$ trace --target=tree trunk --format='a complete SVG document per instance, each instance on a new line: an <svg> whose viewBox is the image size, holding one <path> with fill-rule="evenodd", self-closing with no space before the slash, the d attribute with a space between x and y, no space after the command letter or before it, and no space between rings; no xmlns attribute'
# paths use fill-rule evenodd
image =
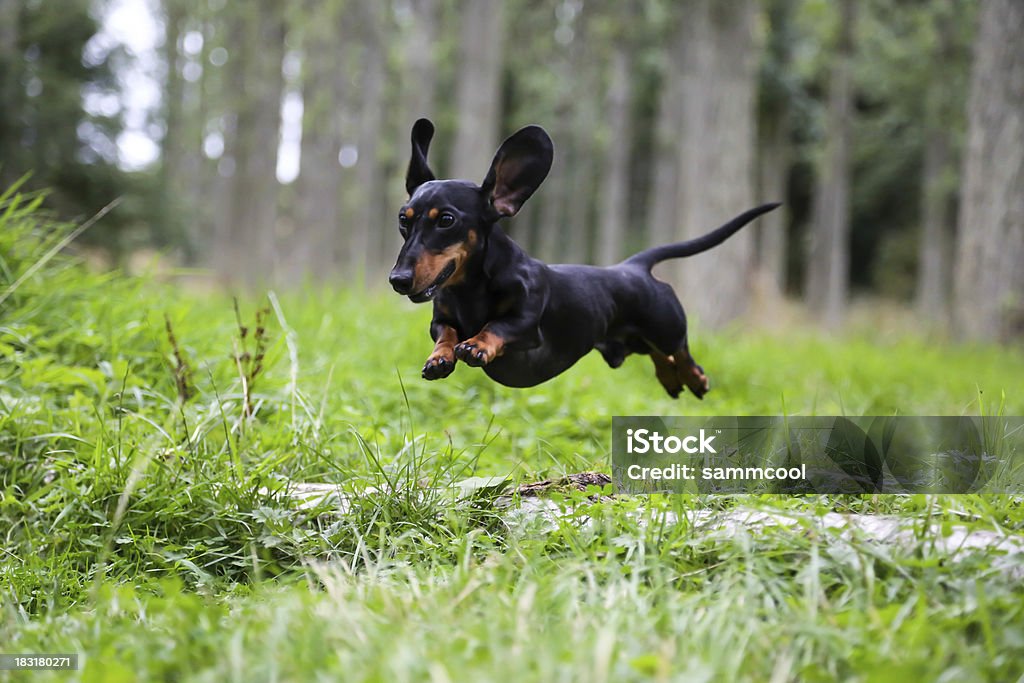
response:
<svg viewBox="0 0 1024 683"><path fill-rule="evenodd" d="M251 285L267 279L274 267L275 255L278 180L275 176L280 127L280 110L283 87L282 64L284 40L283 7L271 0L263 0L257 4L247 4L236 8L238 33L229 62L235 87L236 125L232 154L234 165L230 191L228 225L220 252L226 256L221 264L228 279L239 280Z"/></svg>
<svg viewBox="0 0 1024 683"><path fill-rule="evenodd" d="M194 262L210 268L216 267L220 237L226 215L227 179L218 170L221 157L216 157L211 148L207 157L206 140L209 135L212 140L219 133L226 150L228 132L224 117L226 101L225 68L213 65L210 58L214 49L225 46L227 32L223 14L212 10L207 4L201 4L198 13L199 27L205 37L199 59L202 69L200 80L196 84L197 99L194 129L190 130L188 146L195 149L197 169L191 180L191 196L195 198L193 213L194 224L187 226L195 249Z"/></svg>
<svg viewBox="0 0 1024 683"><path fill-rule="evenodd" d="M215 103L211 102L211 90L212 72L216 69L210 62L213 29L216 24L213 13L207 5L201 5L193 16L197 29L205 38L196 59L201 68L200 77L192 86L193 108L185 134L185 146L188 151L188 160L184 179L187 196L192 204L185 226L186 239L191 251L184 254L187 265L195 265L203 262L202 256L208 254L214 232L212 227L213 209L216 205L215 163L204 155L204 146L212 111L216 110Z"/></svg>
<svg viewBox="0 0 1024 683"><path fill-rule="evenodd" d="M500 91L505 23L502 0L468 0L462 6L462 25L459 30L461 37L457 83L457 128L449 170L451 177L469 179L479 182L483 180L496 149L501 120L501 100Z"/></svg>
<svg viewBox="0 0 1024 683"><path fill-rule="evenodd" d="M371 231L376 234L384 208L385 200L382 183L382 170L378 153L383 115L383 89L385 70L382 23L379 3L371 2L362 5L360 25L362 29L363 55L360 101L357 173L358 200L351 214L354 218L350 232L348 270L354 275L358 275L368 280L371 276L368 261L370 255Z"/></svg>
<svg viewBox="0 0 1024 683"><path fill-rule="evenodd" d="M435 118L435 101L437 85L437 31L440 10L438 0L410 0L411 14L407 23L399 26L401 40L397 54L398 62L393 78L393 86L389 89L395 92L394 117L390 124L394 141L391 169L387 183L387 205L384 210L383 219L372 223L380 228L376 260L379 265L390 267L398 254L402 241L397 225L398 210L407 198L404 180L410 153L409 137L413 123L420 117ZM436 149L432 161L432 168L439 173Z"/></svg>
<svg viewBox="0 0 1024 683"><path fill-rule="evenodd" d="M916 296L918 310L927 320L940 321L945 319L948 300L949 282L949 239L951 232L950 198L946 180L950 163L950 148L949 133L947 129L937 126L926 131L923 165L922 190L922 227L920 236L918 262L919 271ZM937 83L934 87L943 87Z"/></svg>
<svg viewBox="0 0 1024 683"><path fill-rule="evenodd" d="M20 129L18 114L22 109L23 89L21 82L23 71L23 59L19 45L20 14L23 3L18 0L0 0L0 101L4 104L0 115L0 192L5 191L24 171L20 162Z"/></svg>
<svg viewBox="0 0 1024 683"><path fill-rule="evenodd" d="M953 110L963 105L950 99L948 80L950 66L958 61L955 37L958 21L962 19L956 2L944 6L946 11L936 10L934 25L937 38L932 62L933 69L925 100L925 135L921 195L922 228L920 233L916 301L918 310L925 319L938 322L947 321L951 280L951 243L955 228L955 222L952 210L954 188L951 183L955 144L951 133L958 119Z"/></svg>
<svg viewBox="0 0 1024 683"><path fill-rule="evenodd" d="M306 24L303 50L303 117L300 150L300 172L296 182L296 241L289 268L297 275L304 270L320 280L328 276L336 266L334 255L336 244L341 238L340 213L340 111L344 105L345 75L349 67L346 50L337 48L338 36L345 35L340 0L317 0L311 4L309 16L317 19Z"/></svg>
<svg viewBox="0 0 1024 683"><path fill-rule="evenodd" d="M684 119L681 138L676 220L677 239L691 238L705 233L752 206L753 200L755 129L755 83L756 53L753 37L756 4L750 0L736 0L724 3L707 0L692 0L682 28L686 35L680 72ZM680 294L693 318L710 327L720 326L745 312L752 283L753 232L743 231L712 251L682 263L677 262L664 265L682 284Z"/></svg>
<svg viewBox="0 0 1024 683"><path fill-rule="evenodd" d="M793 45L797 34L794 26L795 0L769 0L764 3L769 34L768 43L763 53L759 97L758 162L758 203L775 201L786 202L789 174L793 152L791 140L792 95L789 83L793 69ZM757 243L758 287L757 292L764 300L758 302L759 308L772 307L786 291L788 267L788 241L787 237L788 207L785 205L759 219L753 227Z"/></svg>
<svg viewBox="0 0 1024 683"><path fill-rule="evenodd" d="M560 262L566 260L567 252L565 230L565 224L568 212L567 186L570 168L567 162L568 156L562 151L563 143L570 138L570 126L563 123L570 121L572 115L570 102L566 98L559 101L552 125L548 127L549 133L557 145L554 163L541 192L538 192L534 201L541 201L537 216L538 225L535 230L536 234L537 251L534 255L548 262Z"/></svg>
<svg viewBox="0 0 1024 683"><path fill-rule="evenodd" d="M789 135L789 118L787 112L780 112L778 116L766 122L759 134L758 186L759 202L785 201L788 187L788 176L792 151ZM766 285L764 294L770 299L779 299L786 291L788 263L787 212L785 205L758 220L755 230L758 240L758 267L761 281Z"/></svg>
<svg viewBox="0 0 1024 683"><path fill-rule="evenodd" d="M565 261L571 263L591 263L594 257L595 225L596 209L593 199L600 190L598 168L604 160L595 154L594 131L599 128L602 115L600 100L593 98L590 93L598 92L600 87L599 50L594 28L595 15L593 10L583 9L576 21L577 34L574 39L570 57L572 67L568 133L566 143L566 206L562 223L552 227L561 238Z"/></svg>
<svg viewBox="0 0 1024 683"><path fill-rule="evenodd" d="M408 34L402 69L408 76L403 93L406 97L403 115L410 118L407 128L419 117L429 116L434 113L437 75L436 43L440 9L438 0L410 0L410 8L412 12L412 24ZM404 130L407 138L409 130Z"/></svg>
<svg viewBox="0 0 1024 683"><path fill-rule="evenodd" d="M684 124L683 97L680 74L685 65L684 57L687 39L687 31L677 30L672 33L673 37L670 53L670 59L662 79L652 150L652 180L648 202L648 246L652 246L670 243L677 237L677 195L680 181L678 169L682 130Z"/></svg>
<svg viewBox="0 0 1024 683"><path fill-rule="evenodd" d="M548 262L569 262L570 240L568 235L570 214L574 211L585 213L586 202L571 202L570 177L576 166L572 163L574 134L579 128L578 112L581 105L574 96L576 91L571 86L560 89L556 95L551 126L547 127L556 147L553 166L540 192L533 201L541 201L537 216L538 225L535 229L537 248L536 256ZM574 84L577 73L585 67L583 36L576 35L552 68L560 82ZM593 142L588 138L585 143L589 145Z"/></svg>
<svg viewBox="0 0 1024 683"><path fill-rule="evenodd" d="M593 225L592 202L582 198L594 197L598 188L594 175L595 160L592 139L590 132L596 123L593 117L588 116L588 103L579 102L574 117L577 123L574 127L575 134L569 153L570 160L567 166L569 178L569 205L562 224L553 227L565 240L564 250L566 263L588 263L592 261L593 234Z"/></svg>
<svg viewBox="0 0 1024 683"><path fill-rule="evenodd" d="M20 15L22 2L18 0L0 0L0 58L7 60L20 56L18 47L19 41Z"/></svg>
<svg viewBox="0 0 1024 683"><path fill-rule="evenodd" d="M163 246L170 245L183 248L186 262L191 260L192 250L185 232L180 205L186 203L186 188L185 162L187 146L185 137L184 82L179 65L180 58L179 45L182 24L185 18L185 9L178 0L165 0L163 4L165 30L164 59L167 71L163 96L165 132L161 143L160 194L161 209L156 213L160 224L160 233L154 236L157 244Z"/></svg>
<svg viewBox="0 0 1024 683"><path fill-rule="evenodd" d="M603 266L618 262L623 256L624 241L629 219L628 202L631 136L631 124L630 120L632 63L631 46L620 40L612 55L610 82L605 104L609 137L608 147L603 166L603 171L597 252L597 262Z"/></svg>
<svg viewBox="0 0 1024 683"><path fill-rule="evenodd" d="M813 204L813 223L807 277L806 299L812 312L830 328L838 327L844 317L848 295L850 234L850 156L853 109L853 76L855 0L841 0L839 7L838 41L830 74L829 92L826 119L824 160L819 171Z"/></svg>
<svg viewBox="0 0 1024 683"><path fill-rule="evenodd" d="M1024 34L1024 4L1017 0L985 0L980 7L979 25L975 43L968 108L968 132L961 195L954 302L956 331L962 337L981 340L1006 339L1024 334L1024 143L1024 52L1020 46L1020 36Z"/></svg>

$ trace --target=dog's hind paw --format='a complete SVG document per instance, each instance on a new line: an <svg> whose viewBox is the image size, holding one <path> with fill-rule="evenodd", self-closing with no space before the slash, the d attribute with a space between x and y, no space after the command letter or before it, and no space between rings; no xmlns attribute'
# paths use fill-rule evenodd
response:
<svg viewBox="0 0 1024 683"><path fill-rule="evenodd" d="M683 378L686 385L697 398L702 400L704 396L710 389L708 378L704 373L703 368L697 364L693 364L687 369L683 371L686 373Z"/></svg>

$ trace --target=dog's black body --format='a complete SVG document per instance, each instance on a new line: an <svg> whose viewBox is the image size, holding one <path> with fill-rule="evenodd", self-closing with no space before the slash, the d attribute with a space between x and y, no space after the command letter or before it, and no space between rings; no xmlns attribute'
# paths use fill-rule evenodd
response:
<svg viewBox="0 0 1024 683"><path fill-rule="evenodd" d="M426 380L448 377L458 360L483 369L494 380L511 387L531 387L560 374L595 347L614 369L631 353L651 355L659 381L673 398L687 385L699 399L708 390L707 378L688 352L685 314L671 286L652 277L651 268L660 261L697 254L719 244L756 217L779 206L770 203L744 213L711 233L687 242L648 249L614 266L548 265L529 256L495 224L501 217L514 215L546 177L553 158L552 142L543 129L529 125L503 142L481 187L462 180L435 180L425 160L434 128L425 118L412 127L412 155L405 184L411 197L400 213L400 228L406 240L389 279L395 290L416 302L435 300L430 332L437 345L422 371Z"/></svg>

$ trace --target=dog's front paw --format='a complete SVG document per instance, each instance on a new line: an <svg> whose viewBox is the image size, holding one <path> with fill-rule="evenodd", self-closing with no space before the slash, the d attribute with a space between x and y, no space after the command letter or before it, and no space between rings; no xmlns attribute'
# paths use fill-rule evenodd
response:
<svg viewBox="0 0 1024 683"><path fill-rule="evenodd" d="M456 359L453 354L441 354L435 353L428 358L422 370L422 377L427 380L433 380L445 378L451 374L455 367Z"/></svg>

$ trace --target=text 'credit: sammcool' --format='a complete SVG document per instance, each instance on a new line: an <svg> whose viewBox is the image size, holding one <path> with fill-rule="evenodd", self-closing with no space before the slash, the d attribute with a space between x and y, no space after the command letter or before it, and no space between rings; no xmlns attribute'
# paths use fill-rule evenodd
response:
<svg viewBox="0 0 1024 683"><path fill-rule="evenodd" d="M612 478L618 493L971 493L980 492L1024 494L1024 418L1001 416L897 416L786 416L614 417L612 421Z"/></svg>

